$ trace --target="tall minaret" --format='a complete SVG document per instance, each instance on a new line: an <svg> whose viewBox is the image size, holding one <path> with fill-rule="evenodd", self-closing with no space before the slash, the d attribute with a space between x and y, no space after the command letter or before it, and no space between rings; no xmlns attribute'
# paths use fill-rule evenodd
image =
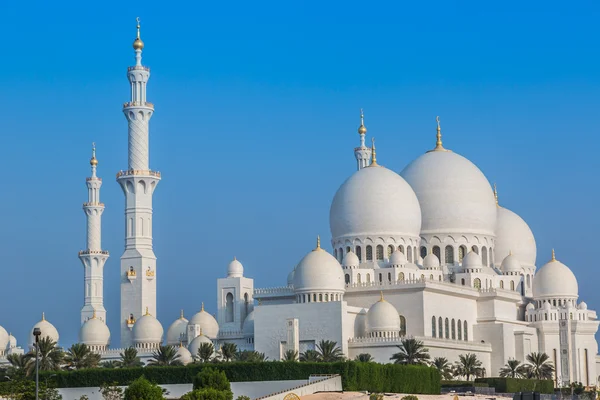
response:
<svg viewBox="0 0 600 400"><path fill-rule="evenodd" d="M371 149L365 145L365 138L367 130L364 124L364 116L362 108L360 116L361 120L361 124L358 130L360 137L360 146L354 149L355 157L357 161L357 169L359 170L368 166L369 166L371 157Z"/></svg>
<svg viewBox="0 0 600 400"><path fill-rule="evenodd" d="M153 104L146 101L146 88L150 73L149 68L142 65L142 51L144 44L140 37L140 26L138 17L137 36L133 43L135 53L136 65L128 68L128 78L131 88L131 101L124 104L123 111L128 121L128 170L117 173L117 179L125 195L125 225L126 229L125 250L121 258L121 347L129 347L133 345L131 328L136 320L147 312L156 317L156 258L153 251L152 236L152 199L153 193L160 179L160 173L149 170L149 131L148 124L154 110Z"/></svg>
<svg viewBox="0 0 600 400"><path fill-rule="evenodd" d="M84 267L84 305L81 311L81 324L94 316L106 322L106 311L103 304L103 270L105 263L109 256L107 251L102 250L101 243L101 217L105 208L104 204L100 202L100 189L102 185L102 179L96 176L96 172L98 161L96 158L96 153L95 144L93 144L92 155L90 162L92 174L86 181L88 192L88 201L83 204L83 209L87 218L87 249L79 252L79 257Z"/></svg>

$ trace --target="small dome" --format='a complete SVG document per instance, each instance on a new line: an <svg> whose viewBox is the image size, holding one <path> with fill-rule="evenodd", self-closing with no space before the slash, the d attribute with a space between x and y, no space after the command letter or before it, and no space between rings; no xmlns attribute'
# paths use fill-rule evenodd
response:
<svg viewBox="0 0 600 400"><path fill-rule="evenodd" d="M243 266L234 256L234 260L230 262L227 272L227 277L232 278L243 277Z"/></svg>
<svg viewBox="0 0 600 400"><path fill-rule="evenodd" d="M253 311L248 314L243 323L243 333L245 337L250 337L254 336L254 311Z"/></svg>
<svg viewBox="0 0 600 400"><path fill-rule="evenodd" d="M202 302L202 307L200 312L196 313L189 321L188 325L199 325L203 333L210 338L215 339L217 338L219 331L219 326L215 318L210 314L204 310L204 305Z"/></svg>
<svg viewBox="0 0 600 400"><path fill-rule="evenodd" d="M558 298L578 298L578 285L576 277L570 269L565 265L552 257L552 260L539 269L536 273L533 280L533 295L535 299Z"/></svg>
<svg viewBox="0 0 600 400"><path fill-rule="evenodd" d="M146 311L146 314L136 321L133 327L133 340L135 344L149 343L154 344L162 342L164 330L160 322Z"/></svg>
<svg viewBox="0 0 600 400"><path fill-rule="evenodd" d="M509 255L505 257L503 261L502 260L501 268L502 272L506 274L509 273L516 273L520 274L522 272L522 268L521 265L515 256L511 253L509 253Z"/></svg>
<svg viewBox="0 0 600 400"><path fill-rule="evenodd" d="M370 307L367 313L367 327L368 333L381 332L400 332L400 320L399 315L395 307L390 303L384 300L382 295L381 301L380 300Z"/></svg>
<svg viewBox="0 0 600 400"><path fill-rule="evenodd" d="M391 266L401 266L406 264L407 263L407 259L404 253L403 253L398 249L394 251L390 257L389 264Z"/></svg>
<svg viewBox="0 0 600 400"><path fill-rule="evenodd" d="M543 307L544 310L550 310L552 308L550 302L544 302L542 307Z"/></svg>
<svg viewBox="0 0 600 400"><path fill-rule="evenodd" d="M134 40L133 45L134 50L141 50L144 48L144 44L142 40L139 37Z"/></svg>
<svg viewBox="0 0 600 400"><path fill-rule="evenodd" d="M101 319L97 318L94 313L94 316L85 322L80 329L79 334L79 338L80 342L88 346L108 346L110 342L110 333L109 329L105 323Z"/></svg>
<svg viewBox="0 0 600 400"><path fill-rule="evenodd" d="M167 334L166 344L171 346L175 346L179 345L183 341L187 341L187 332L188 320L184 318L182 310L180 317L172 323L168 329Z"/></svg>
<svg viewBox="0 0 600 400"><path fill-rule="evenodd" d="M531 230L525 221L517 214L503 207L497 207L497 215L496 238L494 249L495 260L499 262L511 253L515 256L522 266L531 267L535 266L537 250L534 236Z"/></svg>
<svg viewBox="0 0 600 400"><path fill-rule="evenodd" d="M193 341L189 344L188 349L193 357L195 357L198 353L198 351L203 343L208 343L213 344L211 340L206 336L203 333L192 340Z"/></svg>
<svg viewBox="0 0 600 400"><path fill-rule="evenodd" d="M354 252L350 251L345 255L342 262L342 266L345 268L356 268L360 265L360 261L358 257Z"/></svg>
<svg viewBox="0 0 600 400"><path fill-rule="evenodd" d="M10 338L12 337L1 325L0 327L0 350L1 350L9 348L10 344Z"/></svg>
<svg viewBox="0 0 600 400"><path fill-rule="evenodd" d="M578 305L578 308L581 310L587 310L588 308L587 304L583 301Z"/></svg>
<svg viewBox="0 0 600 400"><path fill-rule="evenodd" d="M294 269L288 274L287 281L287 285L289 286L293 286L294 277L295 273L295 269Z"/></svg>
<svg viewBox="0 0 600 400"><path fill-rule="evenodd" d="M317 248L306 255L298 264L294 277L294 288L295 292L309 292L326 291L345 292L345 286L344 273L339 263L332 255L320 248L319 243Z"/></svg>
<svg viewBox="0 0 600 400"><path fill-rule="evenodd" d="M423 260L423 268L429 270L434 269L438 269L440 266L440 261L436 255L432 253L431 253L426 255L426 256Z"/></svg>
<svg viewBox="0 0 600 400"><path fill-rule="evenodd" d="M59 336L57 329L49 322L45 319L45 315L46 314L42 313L42 320L35 324L30 333L29 338L29 346L33 347L35 340L33 335L33 331L37 328L41 329L41 334L38 338L42 339L47 337L58 344Z"/></svg>
<svg viewBox="0 0 600 400"><path fill-rule="evenodd" d="M470 268L468 269L477 268L481 268L483 267L481 259L479 255L473 251L469 251L467 255L463 258L462 265L463 269L465 269Z"/></svg>
<svg viewBox="0 0 600 400"><path fill-rule="evenodd" d="M179 357L178 361L180 361L185 365L189 364L193 362L193 358L191 353L185 346L179 345L177 348L177 353L176 353Z"/></svg>
<svg viewBox="0 0 600 400"><path fill-rule="evenodd" d="M530 311L535 309L535 307L533 303L529 303L526 307L526 310Z"/></svg>

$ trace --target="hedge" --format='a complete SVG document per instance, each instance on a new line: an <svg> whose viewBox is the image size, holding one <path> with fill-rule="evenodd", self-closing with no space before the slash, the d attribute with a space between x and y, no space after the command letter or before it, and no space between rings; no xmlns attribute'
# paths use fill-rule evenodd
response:
<svg viewBox="0 0 600 400"><path fill-rule="evenodd" d="M467 381L454 381L442 380L441 383L441 387L444 388L470 387L489 387L489 384L485 382Z"/></svg>
<svg viewBox="0 0 600 400"><path fill-rule="evenodd" d="M532 391L549 394L554 394L554 382L550 380L522 379L512 378L478 378L474 381L477 382L488 383L490 387L495 387L496 392L503 393L532 392Z"/></svg>
<svg viewBox="0 0 600 400"><path fill-rule="evenodd" d="M71 371L45 371L40 373L40 381L47 379L60 388L83 387L98 387L105 382L127 385L143 375L152 382L159 384L171 384L192 383L195 376L204 368L212 368L224 371L230 382L290 380L306 380L310 375L341 374L343 389L347 391L367 390L373 392L385 392L427 394L440 394L440 374L435 368L421 366L369 363L349 361L333 363L287 362L261 362L257 363L239 362L207 364L195 364L178 367L100 368Z"/></svg>

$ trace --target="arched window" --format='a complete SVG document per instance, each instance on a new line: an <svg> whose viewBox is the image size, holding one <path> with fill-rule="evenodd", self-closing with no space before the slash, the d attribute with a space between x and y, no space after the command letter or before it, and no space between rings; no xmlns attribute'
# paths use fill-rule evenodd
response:
<svg viewBox="0 0 600 400"><path fill-rule="evenodd" d="M360 246L356 246L355 249L355 253L357 256L360 262L361 260L362 262L362 248Z"/></svg>
<svg viewBox="0 0 600 400"><path fill-rule="evenodd" d="M373 246L369 245L366 248L366 259L367 261L371 261L373 260L372 247Z"/></svg>
<svg viewBox="0 0 600 400"><path fill-rule="evenodd" d="M405 336L406 334L406 320L404 316L400 315L400 334L401 336Z"/></svg>
<svg viewBox="0 0 600 400"><path fill-rule="evenodd" d="M370 283L371 282L371 278L369 273L367 273L366 278L367 283Z"/></svg>
<svg viewBox="0 0 600 400"><path fill-rule="evenodd" d="M530 276L528 273L526 277L527 288L530 288L531 287L531 283Z"/></svg>
<svg viewBox="0 0 600 400"><path fill-rule="evenodd" d="M434 315L432 318L432 337L434 337L435 339L437 331L436 330L436 318Z"/></svg>
<svg viewBox="0 0 600 400"><path fill-rule="evenodd" d="M482 262L484 266L487 266L488 264L488 254L487 249L486 247L482 247Z"/></svg>
<svg viewBox="0 0 600 400"><path fill-rule="evenodd" d="M514 292L515 288L515 282L511 280L510 283L510 290L513 290Z"/></svg>
<svg viewBox="0 0 600 400"><path fill-rule="evenodd" d="M424 274L421 274L420 279L422 281L426 280L425 279L425 278Z"/></svg>
<svg viewBox="0 0 600 400"><path fill-rule="evenodd" d="M407 260L408 262L412 262L413 261L412 258L412 253L411 248L407 246Z"/></svg>
<svg viewBox="0 0 600 400"><path fill-rule="evenodd" d="M452 330L452 339L455 340L456 338L456 329L455 320L453 317L451 326Z"/></svg>
<svg viewBox="0 0 600 400"><path fill-rule="evenodd" d="M447 245L445 248L445 263L448 264L454 264L454 249L451 245Z"/></svg>
<svg viewBox="0 0 600 400"><path fill-rule="evenodd" d="M242 316L242 320L245 320L246 317L249 313L249 297L248 293L245 293L244 296L244 315Z"/></svg>
<svg viewBox="0 0 600 400"><path fill-rule="evenodd" d="M415 264L418 260L417 254L417 250L416 246L412 248L413 250L413 257Z"/></svg>
<svg viewBox="0 0 600 400"><path fill-rule="evenodd" d="M434 246L432 251L435 256L441 261L442 260L441 255L441 251L439 246Z"/></svg>
<svg viewBox="0 0 600 400"><path fill-rule="evenodd" d="M226 298L226 322L233 322L234 320L234 310L233 297L232 293L227 293Z"/></svg>
<svg viewBox="0 0 600 400"><path fill-rule="evenodd" d="M438 278L438 279L441 283L442 279L442 275L439 275Z"/></svg>
<svg viewBox="0 0 600 400"><path fill-rule="evenodd" d="M500 288L503 289L504 289L504 281L501 280L499 283Z"/></svg>
<svg viewBox="0 0 600 400"><path fill-rule="evenodd" d="M339 259L339 260L343 261L344 254L343 252L343 248L340 247L338 251Z"/></svg>
<svg viewBox="0 0 600 400"><path fill-rule="evenodd" d="M383 260L384 256L384 250L382 245L377 245L376 250L376 254L377 260Z"/></svg>
<svg viewBox="0 0 600 400"><path fill-rule="evenodd" d="M394 246L390 245L389 244L387 254L387 258L390 258L392 254L394 251Z"/></svg>
<svg viewBox="0 0 600 400"><path fill-rule="evenodd" d="M379 282L382 283L382 275L383 274L379 273Z"/></svg>
<svg viewBox="0 0 600 400"><path fill-rule="evenodd" d="M427 248L425 246L421 246L420 248L420 252L421 258L425 258L427 254Z"/></svg>
<svg viewBox="0 0 600 400"><path fill-rule="evenodd" d="M445 338L448 339L449 339L449 320L447 317L445 320Z"/></svg>
<svg viewBox="0 0 600 400"><path fill-rule="evenodd" d="M461 278L461 283L464 287L465 283L465 279L463 278Z"/></svg>
<svg viewBox="0 0 600 400"><path fill-rule="evenodd" d="M403 245L399 245L398 248L398 250L404 254L404 249Z"/></svg>
<svg viewBox="0 0 600 400"><path fill-rule="evenodd" d="M359 274L361 273L357 274L357 283L361 283L361 274Z"/></svg>
<svg viewBox="0 0 600 400"><path fill-rule="evenodd" d="M477 246L473 245L471 250L475 253L478 254L479 254L479 250L478 250Z"/></svg>
<svg viewBox="0 0 600 400"><path fill-rule="evenodd" d="M321 294L319 294L319 302L323 302L323 295Z"/></svg>
<svg viewBox="0 0 600 400"><path fill-rule="evenodd" d="M344 252L349 253L351 251L351 247L349 246L347 246L346 249L346 251Z"/></svg>
<svg viewBox="0 0 600 400"><path fill-rule="evenodd" d="M466 247L463 245L464 246L460 246L458 250L459 256L459 262L463 262L462 261L466 254Z"/></svg>
<svg viewBox="0 0 600 400"><path fill-rule="evenodd" d="M348 284L350 283L350 276L349 274L345 274L345 283Z"/></svg>
<svg viewBox="0 0 600 400"><path fill-rule="evenodd" d="M439 338L443 338L443 322L442 317L439 317L438 320L438 336Z"/></svg>
<svg viewBox="0 0 600 400"><path fill-rule="evenodd" d="M340 260L340 259L338 255L338 250L336 249L334 249L334 255L336 259Z"/></svg>
<svg viewBox="0 0 600 400"><path fill-rule="evenodd" d="M391 282L392 281L392 277L391 273L388 273L388 281Z"/></svg>
<svg viewBox="0 0 600 400"><path fill-rule="evenodd" d="M458 340L462 340L462 326L460 318L457 323L457 338Z"/></svg>
<svg viewBox="0 0 600 400"><path fill-rule="evenodd" d="M474 287L477 289L481 289L481 280L479 278L475 278L474 283Z"/></svg>
<svg viewBox="0 0 600 400"><path fill-rule="evenodd" d="M405 280L405 276L403 272L400 272L398 275L398 279L399 281L403 281Z"/></svg>
<svg viewBox="0 0 600 400"><path fill-rule="evenodd" d="M463 326L464 341L468 341L468 328L467 321L464 321Z"/></svg>
<svg viewBox="0 0 600 400"><path fill-rule="evenodd" d="M430 280L434 280L434 276L432 273L430 276Z"/></svg>

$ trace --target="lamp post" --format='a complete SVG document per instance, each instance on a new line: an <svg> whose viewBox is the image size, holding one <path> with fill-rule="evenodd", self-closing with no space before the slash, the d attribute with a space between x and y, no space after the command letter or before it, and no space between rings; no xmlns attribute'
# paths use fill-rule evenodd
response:
<svg viewBox="0 0 600 400"><path fill-rule="evenodd" d="M36 400L39 400L39 356L38 358L39 352L39 338L41 334L41 329L39 328L34 328L33 332L34 338L35 336L36 356L36 377L35 381L36 391Z"/></svg>

